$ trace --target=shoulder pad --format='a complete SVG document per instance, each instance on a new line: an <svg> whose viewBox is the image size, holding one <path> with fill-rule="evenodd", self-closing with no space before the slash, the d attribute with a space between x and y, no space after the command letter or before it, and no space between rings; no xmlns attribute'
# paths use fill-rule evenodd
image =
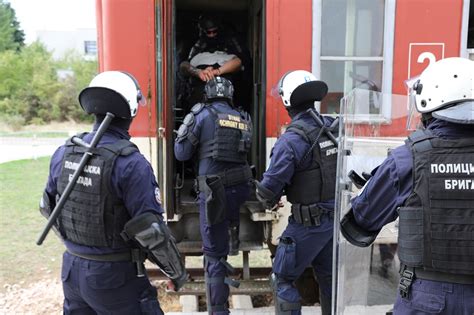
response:
<svg viewBox="0 0 474 315"><path fill-rule="evenodd" d="M197 114L203 109L205 105L202 103L198 103L196 104L191 108L191 112L196 115Z"/></svg>
<svg viewBox="0 0 474 315"><path fill-rule="evenodd" d="M428 130L416 130L416 131L409 135L405 142L408 146L412 147L415 151L419 152L423 152L431 150L433 146L432 145L430 139L435 138L437 137Z"/></svg>
<svg viewBox="0 0 474 315"><path fill-rule="evenodd" d="M189 113L184 117L183 121L183 125L190 126L192 126L194 124L195 118L194 113Z"/></svg>
<svg viewBox="0 0 474 315"><path fill-rule="evenodd" d="M413 143L422 141L428 139L436 137L427 130L423 129L418 129L410 134L407 139L408 140Z"/></svg>
<svg viewBox="0 0 474 315"><path fill-rule="evenodd" d="M182 142L184 140L188 133L188 126L186 124L182 124L179 128L177 134L176 142Z"/></svg>

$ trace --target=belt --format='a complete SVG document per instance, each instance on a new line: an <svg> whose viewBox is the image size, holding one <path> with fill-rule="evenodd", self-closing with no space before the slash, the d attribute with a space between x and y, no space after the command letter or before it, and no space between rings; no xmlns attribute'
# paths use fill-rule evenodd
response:
<svg viewBox="0 0 474 315"><path fill-rule="evenodd" d="M247 181L252 178L252 172L249 166L245 165L246 166L238 167L234 168L223 171L216 174L202 175L197 177L198 188L206 185L206 179L210 177L220 177L222 184L226 187L235 185L243 183Z"/></svg>
<svg viewBox="0 0 474 315"><path fill-rule="evenodd" d="M296 204L292 204L291 212L293 217L296 222L305 226L318 226L321 224L320 219L322 215L326 214L333 215L333 212L323 209L316 204L308 205Z"/></svg>
<svg viewBox="0 0 474 315"><path fill-rule="evenodd" d="M108 262L118 262L123 261L138 262L142 262L146 259L139 249L132 249L128 251L124 252L113 253L107 254L81 254L73 252L67 248L67 252L75 256L86 259L90 260Z"/></svg>
<svg viewBox="0 0 474 315"><path fill-rule="evenodd" d="M425 270L418 268L413 268L413 271L416 278L434 281L444 282L448 282L460 284L474 284L474 275L451 274L442 272L430 271Z"/></svg>

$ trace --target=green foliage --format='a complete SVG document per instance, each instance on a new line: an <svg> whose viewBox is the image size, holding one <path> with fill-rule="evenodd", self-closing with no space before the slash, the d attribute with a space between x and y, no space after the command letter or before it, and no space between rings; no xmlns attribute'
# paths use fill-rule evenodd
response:
<svg viewBox="0 0 474 315"><path fill-rule="evenodd" d="M0 121L4 124L8 126L14 131L19 131L25 124L25 120L22 116L18 115L10 115L0 114ZM0 136L5 136L1 133L0 131ZM0 109L1 107L2 103L0 101Z"/></svg>
<svg viewBox="0 0 474 315"><path fill-rule="evenodd" d="M92 61L84 60L84 58L76 52L70 51L61 59L57 63L57 68L70 70L75 75L71 76L67 76L61 80L61 90L57 93L55 102L57 105L54 110L59 112L55 114L56 120L61 121L71 119L75 121L91 121L91 116L84 113L78 101L78 96L81 90L87 87L92 78L97 74L97 61Z"/></svg>
<svg viewBox="0 0 474 315"><path fill-rule="evenodd" d="M0 0L0 52L7 50L13 50L17 51L24 46L24 39L25 35L18 22L16 19L16 15L14 9L10 5L3 0Z"/></svg>
<svg viewBox="0 0 474 315"><path fill-rule="evenodd" d="M37 41L23 48L20 52L6 51L0 54L0 104L0 113L12 116L22 116L26 123L42 124L52 121L64 121L68 120L81 121L88 121L92 120L82 110L78 102L77 96L82 89L86 87L97 71L97 62L84 60L79 54L69 53L62 59L57 61L52 58L52 53L48 51L42 43ZM59 78L58 73L60 69L70 71L72 75Z"/></svg>

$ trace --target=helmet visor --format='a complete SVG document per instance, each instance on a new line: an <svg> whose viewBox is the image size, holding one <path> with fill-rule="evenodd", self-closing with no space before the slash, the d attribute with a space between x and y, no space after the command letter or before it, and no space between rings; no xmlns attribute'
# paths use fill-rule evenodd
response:
<svg viewBox="0 0 474 315"><path fill-rule="evenodd" d="M141 90L138 90L137 98L137 102L138 106L145 107L147 104L147 98L142 94Z"/></svg>
<svg viewBox="0 0 474 315"><path fill-rule="evenodd" d="M421 125L421 114L417 111L416 104L416 93L415 86L419 79L419 75L415 77L411 78L404 81L406 87L408 92L408 100L407 109L408 113L406 126L407 130L414 130L418 129Z"/></svg>
<svg viewBox="0 0 474 315"><path fill-rule="evenodd" d="M270 91L270 95L274 98L279 100L282 95L281 80L280 80L274 85L273 85Z"/></svg>

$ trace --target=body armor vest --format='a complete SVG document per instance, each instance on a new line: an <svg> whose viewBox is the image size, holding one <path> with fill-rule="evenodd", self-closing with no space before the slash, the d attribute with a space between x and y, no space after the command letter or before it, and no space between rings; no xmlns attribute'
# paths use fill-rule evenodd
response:
<svg viewBox="0 0 474 315"><path fill-rule="evenodd" d="M474 275L474 138L447 140L439 138L427 131L418 131L409 136L406 143L412 151L414 164L413 173L413 190L403 207L399 208L399 256L402 263L410 267L414 267L427 271L461 275Z"/></svg>
<svg viewBox="0 0 474 315"><path fill-rule="evenodd" d="M132 142L123 139L116 142L92 150L93 155L85 166L76 183L58 218L59 230L64 238L80 245L117 248L127 246L120 235L126 222L131 219L123 204L111 190L110 186L112 169L118 156L125 156L139 150ZM84 153L88 149L76 145L68 140L62 163L62 169L58 181L58 194L62 194L77 168ZM81 138L86 134L81 134Z"/></svg>
<svg viewBox="0 0 474 315"><path fill-rule="evenodd" d="M297 120L290 123L287 129L299 134L310 144L310 148L306 153L300 162L290 184L285 189L288 201L294 205L298 204L305 205L311 205L321 201L334 199L335 193L335 184L337 161L337 147L329 138L322 128L318 126L308 124L300 120ZM310 156L312 152L312 160L308 169L298 169L298 167Z"/></svg>
<svg viewBox="0 0 474 315"><path fill-rule="evenodd" d="M245 112L240 112L240 115L219 112L211 105L207 105L206 107L215 121L215 131L213 139L203 142L201 145L199 153L199 159L210 158L214 159L216 161L247 164L247 154L249 151L251 146L252 126L249 115Z"/></svg>

